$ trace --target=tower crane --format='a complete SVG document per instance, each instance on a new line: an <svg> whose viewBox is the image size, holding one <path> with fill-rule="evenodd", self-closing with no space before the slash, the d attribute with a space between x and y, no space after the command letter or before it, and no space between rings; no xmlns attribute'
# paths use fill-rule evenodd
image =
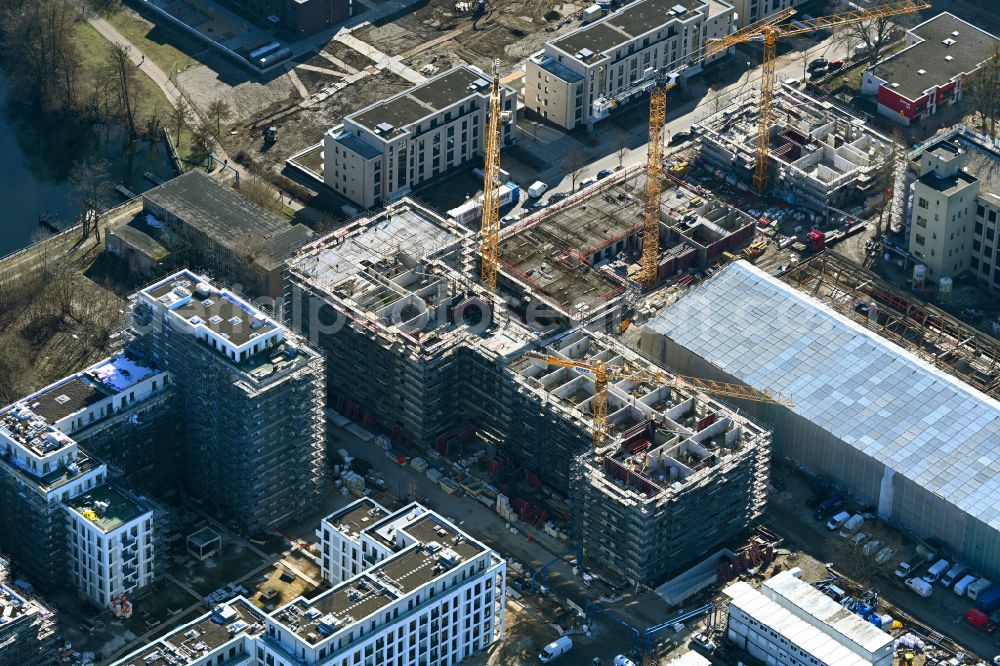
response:
<svg viewBox="0 0 1000 666"><path fill-rule="evenodd" d="M502 115L500 97L499 59L495 59L492 68L492 82L489 100L489 113L487 130L485 134L484 167L484 186L481 235L481 283L491 291L496 291L499 256L499 238L500 222L499 218L500 154Z"/></svg>
<svg viewBox="0 0 1000 666"><path fill-rule="evenodd" d="M595 387L592 407L594 448L599 449L606 443L608 432L607 420L608 404L608 384L611 379L630 379L640 381L653 381L675 388L685 388L719 396L741 399L790 407L794 404L788 397L776 391L760 390L740 385L686 376L628 368L624 366L609 366L599 359L592 363L563 359L555 356L529 353L525 356L531 359L550 365L583 370L593 375Z"/></svg>
<svg viewBox="0 0 1000 666"><path fill-rule="evenodd" d="M930 7L930 2L923 0L906 0L890 3L867 9L854 10L817 18L802 20L791 24L759 23L742 28L724 37L712 40L706 45L706 58L726 48L741 43L762 43L764 48L755 160L753 179L753 191L761 195L767 188L770 135L770 117L775 79L776 43L778 39L851 24L868 20L912 13ZM794 7L784 10L783 20L795 12Z"/></svg>

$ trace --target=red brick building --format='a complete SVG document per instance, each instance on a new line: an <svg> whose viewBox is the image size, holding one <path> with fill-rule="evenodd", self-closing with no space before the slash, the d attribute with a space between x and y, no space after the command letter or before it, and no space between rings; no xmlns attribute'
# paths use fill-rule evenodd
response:
<svg viewBox="0 0 1000 666"><path fill-rule="evenodd" d="M904 125L909 125L936 113L939 108L952 105L961 99L963 92L963 79L977 71L996 51L999 40L994 36L946 11L908 31L906 38L906 49L884 59L863 73L862 93L876 95L878 112Z"/></svg>

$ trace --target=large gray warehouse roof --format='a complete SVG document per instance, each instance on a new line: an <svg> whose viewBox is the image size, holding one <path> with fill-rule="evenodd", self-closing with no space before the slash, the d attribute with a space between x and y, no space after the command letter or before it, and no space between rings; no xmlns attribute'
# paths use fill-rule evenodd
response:
<svg viewBox="0 0 1000 666"><path fill-rule="evenodd" d="M749 386L783 391L795 402L794 412L993 528L1000 528L1000 404L788 285L743 261L728 266L646 324Z"/></svg>

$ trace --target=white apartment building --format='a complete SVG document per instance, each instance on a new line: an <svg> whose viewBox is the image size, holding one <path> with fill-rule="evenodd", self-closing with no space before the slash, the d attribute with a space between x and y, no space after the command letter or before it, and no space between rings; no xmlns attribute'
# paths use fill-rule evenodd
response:
<svg viewBox="0 0 1000 666"><path fill-rule="evenodd" d="M552 124L569 129L593 123L606 117L611 109L626 100L616 98L660 68L679 70L692 59L700 56L706 40L725 36L734 30L736 10L728 0L639 0L601 19L547 42L543 50L531 56L525 64L524 105ZM703 64L725 56L724 51L682 70L681 77L686 78L701 72ZM638 96L644 91L636 91L628 96Z"/></svg>
<svg viewBox="0 0 1000 666"><path fill-rule="evenodd" d="M30 578L48 585L67 582L85 599L106 609L116 597L142 588L153 581L152 512L107 484L107 465L88 456L71 435L92 430L166 389L167 375L122 355L104 360L79 373L63 379L0 410L0 498L4 509L0 514L0 527L5 535L5 550L15 557Z"/></svg>
<svg viewBox="0 0 1000 666"><path fill-rule="evenodd" d="M893 637L853 613L845 613L843 608L833 600L800 579L801 570L793 569L781 573L764 582L759 592L746 582L737 582L723 590L730 600L727 630L729 639L758 659L779 666L892 666L894 656Z"/></svg>
<svg viewBox="0 0 1000 666"><path fill-rule="evenodd" d="M507 563L495 552L468 536L441 516L415 503L392 513L368 499L361 499L326 518L318 531L324 556L323 576L332 581L332 554L353 552L354 545L360 545L362 556L348 559L358 563L359 572L312 599L300 597L266 616L239 597L192 623L116 662L113 666L196 666L236 661L247 666L292 666L320 664L327 666L451 666L503 639ZM375 545L374 555L367 545Z"/></svg>
<svg viewBox="0 0 1000 666"><path fill-rule="evenodd" d="M739 27L743 27L766 18L779 11L790 7L794 7L799 4L799 0L729 0L734 6L737 13L737 18Z"/></svg>
<svg viewBox="0 0 1000 666"><path fill-rule="evenodd" d="M463 63L403 92L347 115L343 123L332 128L323 137L323 182L362 208L379 207L408 193L421 183L482 156L488 119L491 76L472 66ZM501 104L506 120L502 133L503 144L509 144L513 138L515 93L508 86L501 86Z"/></svg>
<svg viewBox="0 0 1000 666"><path fill-rule="evenodd" d="M911 184L910 211L908 223L908 248L915 262L926 266L926 278L936 280L969 274L991 290L1000 290L1000 257L997 222L1000 211L1000 181L994 175L1000 162L1000 154L989 139L963 127L956 127L942 134L924 146L911 163L918 178Z"/></svg>
<svg viewBox="0 0 1000 666"><path fill-rule="evenodd" d="M104 484L71 499L67 502L69 517L69 553L73 578L81 596L92 600L102 607L111 607L114 601L123 595L128 595L152 583L154 576L153 512L115 488Z"/></svg>

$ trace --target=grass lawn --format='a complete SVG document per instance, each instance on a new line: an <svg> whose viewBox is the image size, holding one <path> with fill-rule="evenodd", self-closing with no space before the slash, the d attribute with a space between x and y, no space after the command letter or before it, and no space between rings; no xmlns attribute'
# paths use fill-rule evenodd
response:
<svg viewBox="0 0 1000 666"><path fill-rule="evenodd" d="M194 54L205 50L207 46L197 41L192 37L164 27L152 24L127 7L122 7L104 17L110 23L125 37L166 72L173 70L182 71L197 61L188 54Z"/></svg>
<svg viewBox="0 0 1000 666"><path fill-rule="evenodd" d="M80 21L76 26L76 36L79 47L83 67L88 76L99 76L99 69L107 63L109 55L109 42L86 21ZM162 123L170 129L175 143L177 142L176 129L170 119L171 106L162 90L149 78L140 71L136 79L140 88L140 115L144 118L157 110ZM191 159L193 141L190 129L186 126L182 126L180 141L177 147L179 155L184 159Z"/></svg>

